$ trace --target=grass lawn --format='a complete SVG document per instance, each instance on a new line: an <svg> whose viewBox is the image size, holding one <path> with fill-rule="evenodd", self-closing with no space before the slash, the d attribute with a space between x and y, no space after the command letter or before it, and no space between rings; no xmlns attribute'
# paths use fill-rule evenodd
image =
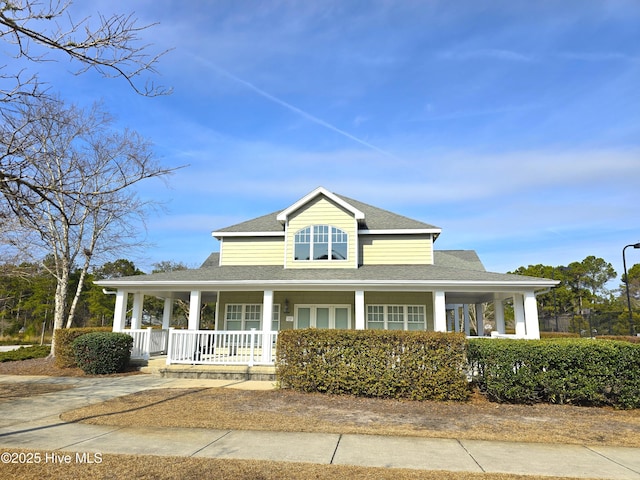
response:
<svg viewBox="0 0 640 480"><path fill-rule="evenodd" d="M640 410L621 411L608 408L575 407L564 405L513 405L490 403L480 395L475 395L470 402L421 402L301 393L285 390L251 391L226 388L203 388L199 389L156 389L116 398L106 402L67 412L61 416L63 420L115 426L166 426L245 430L272 430L298 432L347 433L529 442L548 442L578 444L630 446L640 447Z"/></svg>
<svg viewBox="0 0 640 480"><path fill-rule="evenodd" d="M491 403L478 394L468 402L418 402L306 394L283 390L260 391L208 388L191 389L155 389L121 397L102 403L63 413L62 420L121 426L169 426L210 428L371 434L494 440L630 446L640 447L640 411L551 405L508 405ZM101 463L92 465L72 463L68 465L38 464L0 464L0 478L77 480L84 478L107 479L131 478L146 479L290 479L375 479L550 480L554 477L421 471L277 462L151 456L105 455ZM17 384L0 385L0 410L4 399L47 393L47 384L39 384L39 391ZM45 360L0 363L0 375L10 368L16 373L17 365L37 367ZM22 370L26 374L34 374L33 370Z"/></svg>

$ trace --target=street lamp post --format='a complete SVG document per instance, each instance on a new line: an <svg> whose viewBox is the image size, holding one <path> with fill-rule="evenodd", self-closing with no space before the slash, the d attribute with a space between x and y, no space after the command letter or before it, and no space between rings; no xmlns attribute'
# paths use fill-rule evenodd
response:
<svg viewBox="0 0 640 480"><path fill-rule="evenodd" d="M640 249L640 242L635 244L631 244L627 245L623 248L622 254L623 258L623 265L625 278L626 292L627 299L629 312L630 335L634 336L634 326L630 295L629 288L629 281L627 272L626 263L625 252L628 247L632 247L635 249Z"/></svg>

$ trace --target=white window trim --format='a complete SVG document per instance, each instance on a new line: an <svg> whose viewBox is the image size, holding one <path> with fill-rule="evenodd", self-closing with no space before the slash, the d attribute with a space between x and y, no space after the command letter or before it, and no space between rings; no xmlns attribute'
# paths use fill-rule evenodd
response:
<svg viewBox="0 0 640 480"><path fill-rule="evenodd" d="M344 229L328 224L313 224L302 228L295 232L293 236L293 260L296 262L349 262L349 246L350 236ZM328 227L328 240L327 244L328 250L328 254L326 259L314 259L314 231L315 227ZM306 229L310 229L309 256L308 260L295 258L296 254L296 247L298 244L296 238L298 234ZM332 259L332 250L334 230L342 234L346 237L346 242L338 242L341 243L346 243L346 257L343 259Z"/></svg>
<svg viewBox="0 0 640 480"><path fill-rule="evenodd" d="M241 323L241 327L239 331L249 331L246 327L247 317L247 307L258 307L258 311L259 319L260 324L257 330L262 330L262 316L263 304L253 304L233 303L229 303L225 305L225 315L224 319L225 325L225 330L229 330L228 325L228 310L230 306L240 306L242 310L241 309L241 314L242 318L240 319ZM258 320L248 320L252 322L258 321ZM237 320L229 320L232 321L239 321Z"/></svg>
<svg viewBox="0 0 640 480"><path fill-rule="evenodd" d="M310 308L310 328L317 328L317 322L316 313L318 308L329 308L329 329L335 329L335 309L347 309L347 322L348 326L347 329L352 329L351 323L352 317L352 306L348 304L340 304L336 305L330 304L300 304L295 306L294 329L298 329L298 310L301 308Z"/></svg>
<svg viewBox="0 0 640 480"><path fill-rule="evenodd" d="M272 309L272 316L271 327L272 331L279 331L280 329L280 304L273 304ZM274 323L277 324L277 328L274 329Z"/></svg>
<svg viewBox="0 0 640 480"><path fill-rule="evenodd" d="M423 320L422 329L415 331L422 331L427 329L427 320L426 315L427 309L426 305L414 304L407 304L403 305L397 304L367 304L365 307L365 328L369 330L369 307L383 307L383 316L384 330L389 330L389 313L390 307L402 307L403 311L403 330L408 331L409 323L414 324L418 324L418 322L409 322L409 308L414 307L418 307L422 308Z"/></svg>

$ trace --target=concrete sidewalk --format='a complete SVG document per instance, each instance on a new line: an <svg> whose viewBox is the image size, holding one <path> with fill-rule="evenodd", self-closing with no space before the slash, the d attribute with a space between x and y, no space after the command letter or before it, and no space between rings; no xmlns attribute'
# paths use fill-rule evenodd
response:
<svg viewBox="0 0 640 480"><path fill-rule="evenodd" d="M496 442L467 440L344 434L327 434L225 430L190 428L145 428L100 426L63 422L58 418L62 412L115 397L154 388L220 387L260 389L274 388L270 382L168 379L150 375L137 375L124 377L86 378L22 377L0 376L0 390L6 382L56 383L73 386L69 389L47 394L1 402L0 433L0 453L2 448L40 450L44 451L59 450L82 453L164 455L266 460L435 470L502 473L609 479L640 479L640 449L634 448Z"/></svg>

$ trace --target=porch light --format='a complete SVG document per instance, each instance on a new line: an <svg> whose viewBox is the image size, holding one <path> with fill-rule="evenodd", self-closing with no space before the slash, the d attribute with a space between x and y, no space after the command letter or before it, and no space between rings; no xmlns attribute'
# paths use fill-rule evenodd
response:
<svg viewBox="0 0 640 480"><path fill-rule="evenodd" d="M634 334L634 326L632 310L630 296L629 287L629 283L627 271L626 264L625 252L628 247L632 247L635 249L640 249L640 242L635 244L630 244L625 246L622 251L623 261L623 265L625 278L626 292L627 299L629 312L629 321L630 335L633 336Z"/></svg>
<svg viewBox="0 0 640 480"><path fill-rule="evenodd" d="M289 312L289 303L288 299L285 299L283 309L283 313L288 314ZM640 247L640 244L638 244L639 245Z"/></svg>

